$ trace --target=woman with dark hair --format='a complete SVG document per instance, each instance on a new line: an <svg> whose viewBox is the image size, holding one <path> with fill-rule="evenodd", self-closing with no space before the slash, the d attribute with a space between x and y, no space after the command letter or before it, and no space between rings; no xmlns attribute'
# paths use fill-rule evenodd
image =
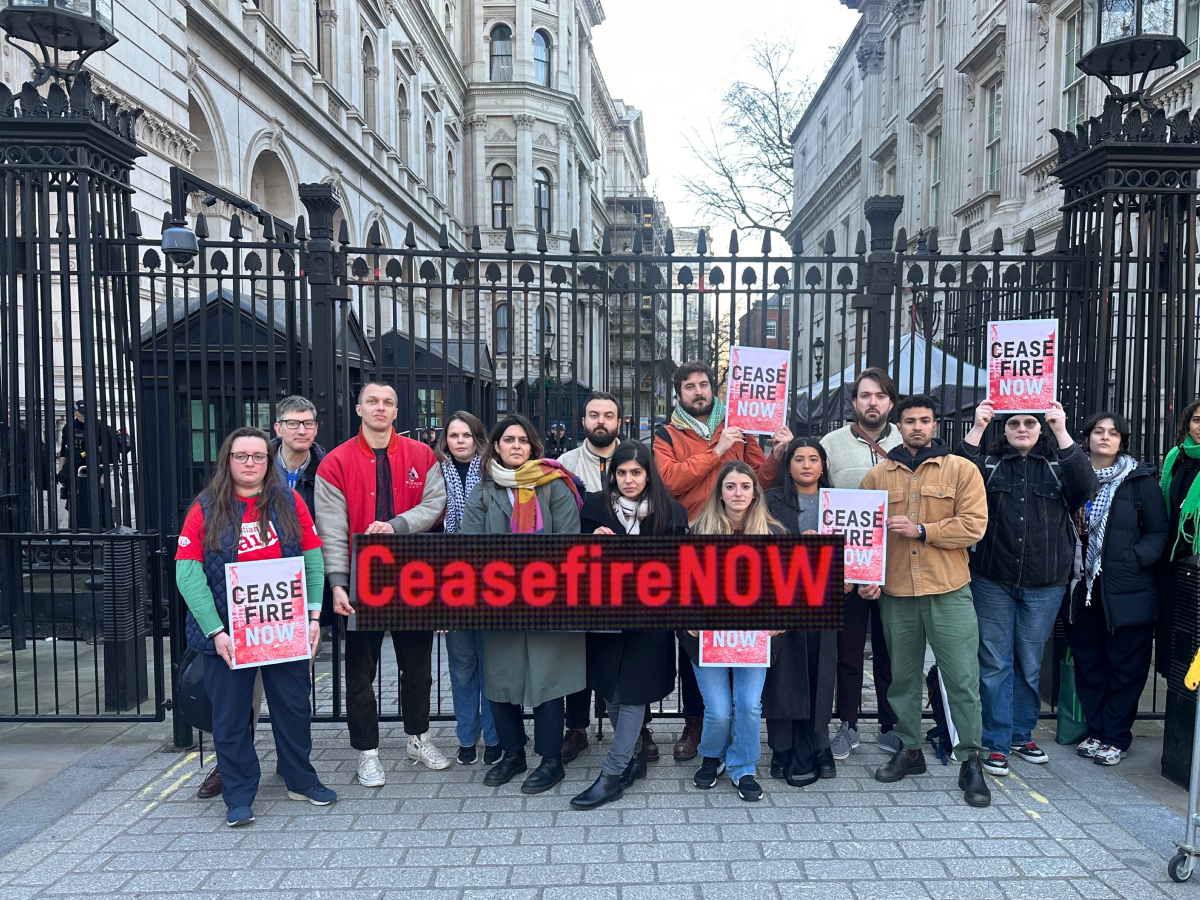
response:
<svg viewBox="0 0 1200 900"><path fill-rule="evenodd" d="M496 763L502 756L489 702L484 695L483 646L483 632L475 630L447 631L445 638L459 749L455 757L460 765L473 765L478 759L476 744L482 734L485 744L483 760L487 766ZM481 480L481 455L488 442L484 424L471 413L460 410L450 416L440 434L435 448L445 481L447 498L445 515L439 530L448 534L457 533L461 526L467 499Z"/></svg>
<svg viewBox="0 0 1200 900"><path fill-rule="evenodd" d="M649 704L663 699L675 688L674 635L670 630L650 631L625 630L618 633L588 633L587 638L587 669L590 686L605 699L613 728L612 742L595 783L571 801L573 809L591 809L621 797L623 791L646 774L647 757L641 734ZM646 445L638 440L619 444L608 462L604 490L587 494L581 513L582 534L631 535L684 535L688 529L686 509L669 496Z"/></svg>
<svg viewBox="0 0 1200 900"><path fill-rule="evenodd" d="M1136 460L1128 452L1130 429L1124 418L1110 411L1092 414L1083 425L1082 442L1101 487L1077 518L1077 527L1085 541L1083 573L1067 605L1066 635L1075 659L1076 686L1088 727L1088 736L1076 750L1099 765L1116 766L1127 753L1132 741L1131 729L1150 666L1158 601L1155 568L1168 546L1168 521L1166 507L1152 467Z"/></svg>
<svg viewBox="0 0 1200 900"><path fill-rule="evenodd" d="M1169 517L1169 553L1164 557L1170 565L1165 573L1158 629L1158 651L1155 655L1157 671L1165 677L1172 657L1171 644L1174 633L1173 622L1176 581L1183 572L1184 562L1194 571L1200 560L1200 492L1200 421L1200 399L1196 399L1182 411L1176 437L1176 446L1167 454L1161 478L1161 487Z"/></svg>
<svg viewBox="0 0 1200 900"><path fill-rule="evenodd" d="M678 632L680 644L690 658L705 705L701 740L699 746L702 763L693 778L693 784L700 789L710 789L715 786L722 772L727 771L742 800L751 802L761 800L762 790L755 777L756 764L761 755L762 692L767 670L763 667L699 666L699 631ZM743 535L787 534L786 528L769 513L764 494L750 465L740 460L732 460L721 467L708 499L690 532L699 535ZM773 638L782 632L772 631Z"/></svg>
<svg viewBox="0 0 1200 900"><path fill-rule="evenodd" d="M956 449L957 455L975 462L985 482L989 509L987 531L970 555L972 597L979 624L980 693L983 719L983 742L989 754L981 765L990 775L1008 775L1010 752L1035 765L1050 760L1031 738L1041 710L1039 687L1042 658L1071 576L1076 544L1072 516L1100 487L1087 457L1068 432L1063 407L1057 401L1045 416L1017 412L1002 418L1001 433L984 454L980 449L984 433L996 414L990 400L979 403L972 428Z"/></svg>
<svg viewBox="0 0 1200 900"><path fill-rule="evenodd" d="M767 722L768 744L773 752L770 771L772 778L785 779L791 786L804 787L822 778L836 778L836 765L830 746L828 727L832 715L836 676L837 631L787 631L772 642L772 666L767 670L761 710ZM792 534L818 534L820 489L831 487L825 449L817 439L795 438L788 444L777 483L765 495L768 511Z"/></svg>
<svg viewBox="0 0 1200 900"><path fill-rule="evenodd" d="M267 434L256 428L244 427L234 430L220 446L211 479L188 511L178 542L175 580L188 607L185 628L189 648L205 655L205 685L213 707L213 737L230 827L254 822L252 806L261 773L251 730L251 698L256 674L260 672L270 711L280 770L291 798L327 806L337 795L320 782L311 764L310 663L305 659L257 667L233 669L233 646L229 631L225 564L302 556L304 560L309 647L313 653L320 637L320 614L324 577L321 543L305 501L278 478Z"/></svg>
<svg viewBox="0 0 1200 900"><path fill-rule="evenodd" d="M488 786L501 786L527 770L523 706L534 709L534 749L542 758L541 765L525 779L521 791L530 795L547 791L564 779L562 752L565 721L564 697L586 686L586 641L584 633L487 631L483 636L484 692L490 702L503 756L484 778ZM481 461L481 480L467 500L459 532L465 534L579 534L582 494L570 473L553 460L543 459L544 447L529 419L511 414L495 425Z"/></svg>

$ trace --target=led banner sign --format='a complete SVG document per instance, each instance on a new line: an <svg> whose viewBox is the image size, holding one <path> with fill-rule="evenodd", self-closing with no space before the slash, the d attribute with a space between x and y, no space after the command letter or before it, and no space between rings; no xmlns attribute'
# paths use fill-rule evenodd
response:
<svg viewBox="0 0 1200 900"><path fill-rule="evenodd" d="M582 631L627 629L837 630L841 628L843 587L843 536L783 535L741 537L558 535L372 535L354 536L351 599L356 611L353 627L358 630L531 630Z"/></svg>

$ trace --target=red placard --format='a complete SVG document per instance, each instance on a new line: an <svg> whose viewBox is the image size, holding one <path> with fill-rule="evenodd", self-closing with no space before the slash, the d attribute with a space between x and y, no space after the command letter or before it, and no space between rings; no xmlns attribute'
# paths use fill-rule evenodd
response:
<svg viewBox="0 0 1200 900"><path fill-rule="evenodd" d="M1056 399L1056 362L1058 321L1054 320L988 322L988 398L997 412L1039 413L1049 411Z"/></svg>
<svg viewBox="0 0 1200 900"><path fill-rule="evenodd" d="M303 556L278 559L229 563L225 565L228 603L229 634L233 644L233 668L238 669L310 658L306 621L305 576Z"/></svg>
<svg viewBox="0 0 1200 900"><path fill-rule="evenodd" d="M726 427L736 427L748 433L759 434L772 434L786 423L790 351L736 346L731 348L726 405Z"/></svg>
<svg viewBox="0 0 1200 900"><path fill-rule="evenodd" d="M770 631L704 630L699 633L700 666L742 667L768 667L770 662Z"/></svg>
<svg viewBox="0 0 1200 900"><path fill-rule="evenodd" d="M840 535L844 538L844 577L846 582L857 584L884 584L886 568L886 547L887 491L847 489L821 489L819 530L821 534Z"/></svg>

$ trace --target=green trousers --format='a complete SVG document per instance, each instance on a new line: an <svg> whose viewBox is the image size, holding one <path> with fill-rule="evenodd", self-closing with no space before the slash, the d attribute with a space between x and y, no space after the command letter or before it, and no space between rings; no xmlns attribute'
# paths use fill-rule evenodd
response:
<svg viewBox="0 0 1200 900"><path fill-rule="evenodd" d="M922 710L925 692L924 671L926 643L931 647L943 681L951 718L957 733L953 756L960 761L968 758L973 750L982 749L982 730L978 654L978 623L969 585L949 593L914 597L896 597L883 593L879 605L891 663L892 681L886 696L897 718L895 733L906 749L913 750L922 747Z"/></svg>

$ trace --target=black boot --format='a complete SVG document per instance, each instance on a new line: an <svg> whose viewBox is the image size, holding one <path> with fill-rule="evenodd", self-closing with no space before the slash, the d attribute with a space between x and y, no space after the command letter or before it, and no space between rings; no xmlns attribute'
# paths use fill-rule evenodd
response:
<svg viewBox="0 0 1200 900"><path fill-rule="evenodd" d="M592 786L572 799L569 804L573 809L583 810L596 808L621 797L623 793L621 782L624 776L601 774Z"/></svg>
<svg viewBox="0 0 1200 900"><path fill-rule="evenodd" d="M645 746L636 754L633 757L623 773L619 776L620 782L620 787L623 789L631 787L636 780L646 777L647 771L647 759Z"/></svg>
<svg viewBox="0 0 1200 900"><path fill-rule="evenodd" d="M525 749L514 752L505 752L499 762L486 773L484 781L485 785L495 787L503 785L510 781L517 775L527 771L527 765Z"/></svg>
<svg viewBox="0 0 1200 900"><path fill-rule="evenodd" d="M770 777L774 779L782 779L786 778L791 766L792 758L791 751L774 751L772 757L770 768Z"/></svg>
<svg viewBox="0 0 1200 900"><path fill-rule="evenodd" d="M816 763L819 777L822 779L831 779L837 777L836 764L831 748L826 747L817 754Z"/></svg>
<svg viewBox="0 0 1200 900"><path fill-rule="evenodd" d="M978 808L989 807L991 800L991 793L983 773L980 752L975 750L968 759L962 762L958 782L959 788L964 791L964 800L970 806Z"/></svg>
<svg viewBox="0 0 1200 900"><path fill-rule="evenodd" d="M521 787L522 792L528 794L537 794L547 791L563 780L565 776L565 771L560 756L548 757L542 757L542 762L533 772L528 775Z"/></svg>
<svg viewBox="0 0 1200 900"><path fill-rule="evenodd" d="M911 774L924 774L927 770L925 759L921 749L911 750L906 750L902 748L896 752L890 760L878 768L875 774L876 780L883 783L894 783Z"/></svg>

